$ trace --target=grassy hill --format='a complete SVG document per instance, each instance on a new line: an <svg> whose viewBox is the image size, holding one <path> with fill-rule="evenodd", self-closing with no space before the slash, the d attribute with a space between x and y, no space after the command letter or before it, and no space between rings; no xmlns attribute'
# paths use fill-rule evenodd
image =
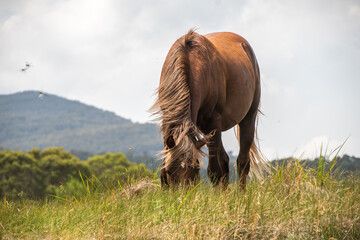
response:
<svg viewBox="0 0 360 240"><path fill-rule="evenodd" d="M94 153L109 152L127 152L130 147L136 153L140 153L145 152L154 153L162 148L161 142L157 126L149 123L144 124L136 123L116 115L112 112L101 110L92 106L86 105L80 102L68 100L64 98L49 94L39 98L37 91L26 91L9 95L0 95L0 146L4 148L27 151L33 148L40 148L42 149L53 146L60 146L67 150L75 149Z"/></svg>

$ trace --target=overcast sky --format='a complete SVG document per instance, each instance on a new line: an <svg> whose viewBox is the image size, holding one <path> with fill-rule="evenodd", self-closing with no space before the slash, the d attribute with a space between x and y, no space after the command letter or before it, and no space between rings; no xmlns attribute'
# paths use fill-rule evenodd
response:
<svg viewBox="0 0 360 240"><path fill-rule="evenodd" d="M148 110L154 101L154 92L158 84L161 68L166 55L174 41L194 26L200 34L222 31L230 31L240 34L250 42L257 56L260 67L262 80L262 99L261 110L265 115L260 117L258 133L262 150L269 159L288 156L318 157L321 144L328 149L328 153L349 138L341 152L360 157L360 46L360 0L304 0L300 1L284 0L225 1L219 0L162 1L76 0L0 0L0 94L8 94L26 90L41 90L111 111L137 122L147 122L151 120ZM239 151L232 129L224 135L225 146L227 150ZM33 65L25 72L20 71L27 61Z"/></svg>

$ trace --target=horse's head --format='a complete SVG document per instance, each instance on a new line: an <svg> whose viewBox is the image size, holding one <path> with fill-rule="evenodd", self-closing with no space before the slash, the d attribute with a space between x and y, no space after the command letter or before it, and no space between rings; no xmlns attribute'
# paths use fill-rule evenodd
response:
<svg viewBox="0 0 360 240"><path fill-rule="evenodd" d="M200 148L206 143L204 139L197 139L194 134L186 133L188 134L179 134L172 132L172 133L164 137L164 159L163 166L161 171L161 175L162 185L175 185L181 183L188 184L199 180L200 175L199 172L201 166L203 153Z"/></svg>
<svg viewBox="0 0 360 240"><path fill-rule="evenodd" d="M200 169L202 162L203 153L200 148L207 143L207 136L202 138L196 137L193 131L191 131L185 134L179 134L175 132L170 132L172 133L164 137L164 159L163 166L161 172L161 179L162 185L175 185L181 183L187 184L198 181L200 177Z"/></svg>

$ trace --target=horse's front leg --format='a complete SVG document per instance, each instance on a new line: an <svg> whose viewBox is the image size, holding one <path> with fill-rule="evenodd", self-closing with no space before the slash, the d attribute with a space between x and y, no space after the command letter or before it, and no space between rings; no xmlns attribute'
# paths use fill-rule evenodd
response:
<svg viewBox="0 0 360 240"><path fill-rule="evenodd" d="M222 185L223 187L227 187L229 182L229 158L223 146L221 138L221 132L220 128L221 124L220 117L213 119L212 124L211 130L216 130L215 134L212 137L207 145L209 152L209 162L208 166L207 171L208 176L213 184L214 185Z"/></svg>

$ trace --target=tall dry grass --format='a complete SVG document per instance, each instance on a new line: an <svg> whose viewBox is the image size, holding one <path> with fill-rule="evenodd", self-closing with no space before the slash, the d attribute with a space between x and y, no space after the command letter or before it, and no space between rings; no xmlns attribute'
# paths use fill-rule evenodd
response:
<svg viewBox="0 0 360 240"><path fill-rule="evenodd" d="M194 239L360 239L360 179L355 177L339 178L321 166L316 170L305 170L299 163L295 162L286 166L278 166L262 181L253 180L249 182L245 193L240 191L236 183L224 190L216 188L205 182L192 187L182 187L164 190L159 185L159 180L144 180L110 190L88 192L81 197L75 198L69 195L63 198L48 198L42 201L23 200L9 201L3 198L0 209L0 236L4 239Z"/></svg>

